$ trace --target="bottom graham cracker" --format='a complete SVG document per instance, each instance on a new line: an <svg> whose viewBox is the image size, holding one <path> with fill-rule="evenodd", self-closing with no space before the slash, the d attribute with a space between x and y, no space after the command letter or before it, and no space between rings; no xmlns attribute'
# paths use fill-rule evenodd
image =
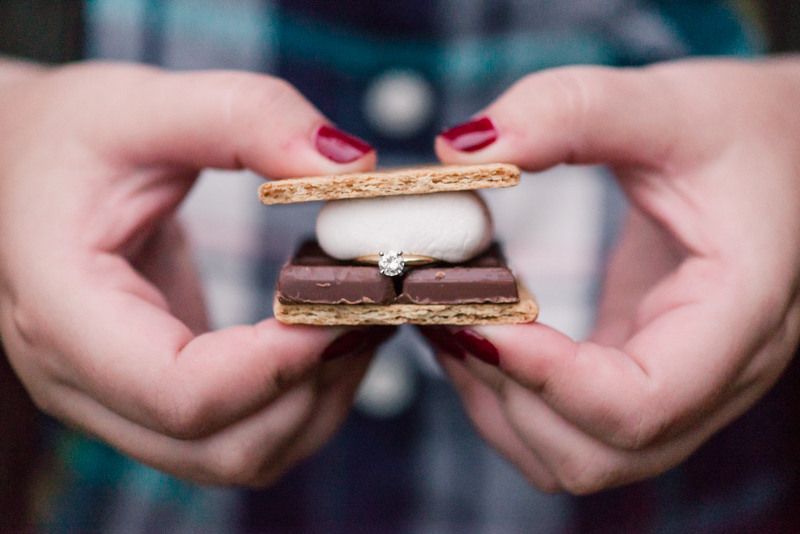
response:
<svg viewBox="0 0 800 534"><path fill-rule="evenodd" d="M424 325L476 325L532 323L538 316L539 308L535 299L521 283L517 283L520 302L500 304L392 304L388 305L368 304L284 304L279 302L276 294L273 306L275 318L285 324L323 325L327 326L342 325L397 325L406 323Z"/></svg>

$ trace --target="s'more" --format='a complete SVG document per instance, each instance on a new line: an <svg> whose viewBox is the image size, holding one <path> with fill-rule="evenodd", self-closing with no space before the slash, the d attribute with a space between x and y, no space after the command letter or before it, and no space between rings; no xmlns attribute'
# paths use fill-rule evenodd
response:
<svg viewBox="0 0 800 534"><path fill-rule="evenodd" d="M259 188L260 201L268 205L324 200L316 222L316 238L302 243L280 273L274 300L274 317L287 324L332 325L395 325L406 323L425 325L477 325L525 323L535 321L539 308L534 298L509 268L500 246L494 239L491 214L476 189L517 186L520 178L519 168L505 164L416 167L337 175L268 181Z"/></svg>

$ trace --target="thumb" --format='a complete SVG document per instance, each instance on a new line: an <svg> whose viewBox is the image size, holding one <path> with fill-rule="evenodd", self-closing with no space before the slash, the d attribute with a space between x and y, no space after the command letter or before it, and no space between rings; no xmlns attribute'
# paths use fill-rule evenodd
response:
<svg viewBox="0 0 800 534"><path fill-rule="evenodd" d="M646 69L617 69L601 67L567 67L534 74L520 80L471 121L443 132L436 140L437 155L445 163L472 163L495 162L514 163L526 170L537 171L562 163L592 164L596 163L652 165L659 162L678 138L673 99L667 84L661 83Z"/></svg>
<svg viewBox="0 0 800 534"><path fill-rule="evenodd" d="M170 164L199 169L205 167L232 169L246 167L267 177L278 178L301 175L341 173L368 169L374 166L376 159L374 150L364 142L332 127L327 119L287 82L270 76L240 72L194 72L170 73L146 67L100 65L75 67L85 79L95 77L104 90L99 99L96 90L84 90L70 96L80 100L79 105L91 100L94 108L105 112L106 122L86 132L93 146L104 147L106 154L134 164ZM70 69L66 69L65 76L75 75ZM89 83L80 85L84 88L93 86Z"/></svg>

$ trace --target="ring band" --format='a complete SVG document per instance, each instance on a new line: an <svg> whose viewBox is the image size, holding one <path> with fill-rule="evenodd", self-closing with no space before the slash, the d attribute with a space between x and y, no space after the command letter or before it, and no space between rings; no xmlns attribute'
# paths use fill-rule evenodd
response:
<svg viewBox="0 0 800 534"><path fill-rule="evenodd" d="M402 257L405 264L408 265L422 265L437 262L438 260L432 257L428 256L407 254L403 253ZM371 255L366 255L357 257L353 260L358 263L374 264L378 264L381 258L381 254L373 254Z"/></svg>

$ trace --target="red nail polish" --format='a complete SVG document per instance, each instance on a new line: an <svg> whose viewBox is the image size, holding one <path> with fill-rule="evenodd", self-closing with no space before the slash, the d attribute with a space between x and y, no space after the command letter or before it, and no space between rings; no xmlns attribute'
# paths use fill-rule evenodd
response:
<svg viewBox="0 0 800 534"><path fill-rule="evenodd" d="M499 366L499 353L496 347L490 342L472 330L463 329L454 333L453 337L458 344L471 354L482 361L493 366Z"/></svg>
<svg viewBox="0 0 800 534"><path fill-rule="evenodd" d="M466 356L466 352L455 340L452 333L449 329L443 326L419 326L418 330L435 348L460 360L464 360Z"/></svg>
<svg viewBox="0 0 800 534"><path fill-rule="evenodd" d="M339 130L323 124L318 130L315 137L315 146L320 153L329 159L337 163L349 163L360 158L374 149L371 146L362 140Z"/></svg>
<svg viewBox="0 0 800 534"><path fill-rule="evenodd" d="M346 332L337 338L326 347L321 356L321 361L326 362L339 358L349 354L356 354L362 352L369 346L370 339L365 329L353 329Z"/></svg>
<svg viewBox="0 0 800 534"><path fill-rule="evenodd" d="M445 131L440 134L454 149L465 152L475 152L493 143L497 139L498 134L492 122L489 118L484 117L480 119L474 120L451 128Z"/></svg>
<svg viewBox="0 0 800 534"><path fill-rule="evenodd" d="M388 340L397 330L397 326L374 326L367 328L359 328L353 329L343 334L326 347L321 356L321 361L326 362L332 360L351 354L358 354L377 349L382 344Z"/></svg>

